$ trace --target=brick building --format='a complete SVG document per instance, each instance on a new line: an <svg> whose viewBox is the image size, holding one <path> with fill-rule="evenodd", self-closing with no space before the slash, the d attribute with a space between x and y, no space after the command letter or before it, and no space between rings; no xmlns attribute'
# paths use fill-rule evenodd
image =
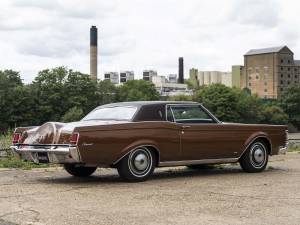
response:
<svg viewBox="0 0 300 225"><path fill-rule="evenodd" d="M268 99L278 98L282 93L288 86L300 83L300 60L294 60L294 55L292 51L286 46L282 46L278 47L259 49L254 49L247 52L244 56L244 63L243 72L241 78L241 88L246 88L250 89L252 94L256 93L259 97L264 98L270 98Z"/></svg>

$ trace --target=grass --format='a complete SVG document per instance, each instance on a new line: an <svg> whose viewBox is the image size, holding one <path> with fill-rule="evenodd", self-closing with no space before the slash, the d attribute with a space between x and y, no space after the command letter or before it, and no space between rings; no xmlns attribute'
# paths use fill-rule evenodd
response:
<svg viewBox="0 0 300 225"><path fill-rule="evenodd" d="M291 145L293 146L289 146L288 151L289 152L300 152L300 146Z"/></svg>
<svg viewBox="0 0 300 225"><path fill-rule="evenodd" d="M8 133L4 135L0 135L0 150L3 149L7 150L5 152L4 150L5 157L1 157L1 154L0 157L0 168L19 168L29 170L27 169L36 168L45 168L50 166L47 164L35 164L35 163L22 160L9 148L12 142L12 131L9 131ZM0 152L3 153L3 151Z"/></svg>

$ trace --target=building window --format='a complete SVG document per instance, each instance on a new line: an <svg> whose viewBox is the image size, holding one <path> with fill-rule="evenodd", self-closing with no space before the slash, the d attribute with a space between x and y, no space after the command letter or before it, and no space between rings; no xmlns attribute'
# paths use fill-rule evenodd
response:
<svg viewBox="0 0 300 225"><path fill-rule="evenodd" d="M267 84L267 82L264 82L265 87Z"/></svg>
<svg viewBox="0 0 300 225"><path fill-rule="evenodd" d="M280 88L280 91L283 91L283 88Z"/></svg>
<svg viewBox="0 0 300 225"><path fill-rule="evenodd" d="M251 86L251 83L249 83L248 86Z"/></svg>
<svg viewBox="0 0 300 225"><path fill-rule="evenodd" d="M283 84L283 81L281 79L280 84Z"/></svg>
<svg viewBox="0 0 300 225"><path fill-rule="evenodd" d="M290 68L288 66L288 71L290 71Z"/></svg>
<svg viewBox="0 0 300 225"><path fill-rule="evenodd" d="M256 79L259 79L259 77L260 76L256 75Z"/></svg>
<svg viewBox="0 0 300 225"><path fill-rule="evenodd" d="M264 92L267 92L267 89L264 89Z"/></svg>
<svg viewBox="0 0 300 225"><path fill-rule="evenodd" d="M288 81L287 83L289 86L290 82L290 81Z"/></svg>
<svg viewBox="0 0 300 225"><path fill-rule="evenodd" d="M251 80L251 76L249 76L249 80Z"/></svg>
<svg viewBox="0 0 300 225"><path fill-rule="evenodd" d="M281 74L281 78L283 78L283 74Z"/></svg>
<svg viewBox="0 0 300 225"><path fill-rule="evenodd" d="M298 77L296 74L295 76L296 80Z"/></svg>
<svg viewBox="0 0 300 225"><path fill-rule="evenodd" d="M288 60L288 64L290 64L290 60Z"/></svg>
<svg viewBox="0 0 300 225"><path fill-rule="evenodd" d="M285 62L283 61L285 60L281 59L281 63Z"/></svg>
<svg viewBox="0 0 300 225"><path fill-rule="evenodd" d="M297 71L297 68L295 68L294 71Z"/></svg>
<svg viewBox="0 0 300 225"><path fill-rule="evenodd" d="M288 74L288 78L290 78L290 74Z"/></svg>
<svg viewBox="0 0 300 225"><path fill-rule="evenodd" d="M283 67L281 67L281 71L283 71Z"/></svg>

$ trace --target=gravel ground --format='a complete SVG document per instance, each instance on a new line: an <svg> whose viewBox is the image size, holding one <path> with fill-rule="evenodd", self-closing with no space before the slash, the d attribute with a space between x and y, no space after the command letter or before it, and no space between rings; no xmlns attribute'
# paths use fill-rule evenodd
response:
<svg viewBox="0 0 300 225"><path fill-rule="evenodd" d="M197 171L188 169L184 167L157 169L151 180L141 183L125 183L120 180L115 170L109 169L99 169L91 178L81 179L72 177L60 168L24 170L4 169L0 170L0 225L5 224L103 224L107 225L114 224L163 224L252 224L291 224L296 225L300 224L300 153L288 153L287 155L271 157L267 171L256 174L243 173L238 165L227 165L221 168Z"/></svg>

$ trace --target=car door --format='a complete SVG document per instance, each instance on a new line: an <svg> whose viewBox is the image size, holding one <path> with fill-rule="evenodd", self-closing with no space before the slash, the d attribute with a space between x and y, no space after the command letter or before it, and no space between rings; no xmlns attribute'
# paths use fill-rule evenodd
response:
<svg viewBox="0 0 300 225"><path fill-rule="evenodd" d="M180 133L181 153L180 151L181 160L191 160L212 159L233 158L237 157L237 150L243 141L236 137L238 137L237 131L226 129L226 127L213 116L203 107L199 104L184 105L180 104L168 105L169 109L168 112L173 114L174 121L181 131Z"/></svg>

